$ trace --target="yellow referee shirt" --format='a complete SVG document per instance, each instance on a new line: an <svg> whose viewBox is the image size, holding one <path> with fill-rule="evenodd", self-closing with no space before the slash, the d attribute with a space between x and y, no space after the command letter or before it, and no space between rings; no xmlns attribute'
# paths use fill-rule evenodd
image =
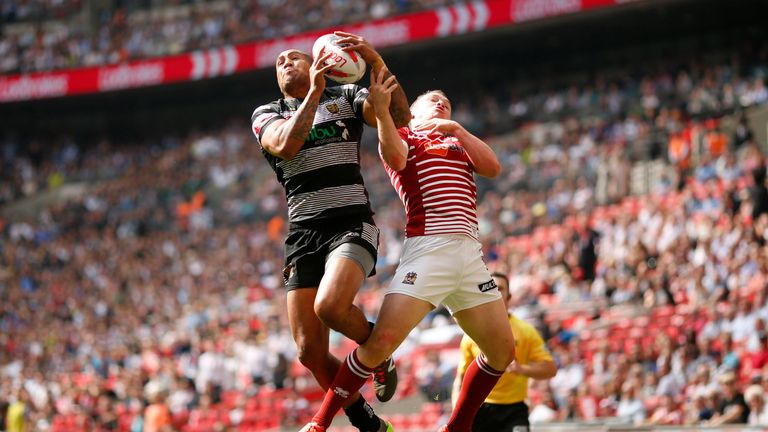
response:
<svg viewBox="0 0 768 432"><path fill-rule="evenodd" d="M533 326L526 322L510 315L509 320L515 340L516 360L520 365L526 365L532 362L553 360L546 348L543 340ZM521 375L505 372L484 402L498 404L511 404L519 402L524 402L527 397L528 382L529 378ZM461 355L457 372L463 375L473 360L481 351L474 341L465 334L461 341L460 348Z"/></svg>
<svg viewBox="0 0 768 432"><path fill-rule="evenodd" d="M6 418L6 425L5 425L7 432L23 432L25 429L24 425L25 421L24 415L25 413L25 403L18 401L11 404L10 405L7 411Z"/></svg>

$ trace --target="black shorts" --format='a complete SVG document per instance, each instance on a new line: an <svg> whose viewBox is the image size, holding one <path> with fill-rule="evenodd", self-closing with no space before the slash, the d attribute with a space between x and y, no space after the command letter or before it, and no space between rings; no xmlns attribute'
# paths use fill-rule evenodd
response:
<svg viewBox="0 0 768 432"><path fill-rule="evenodd" d="M364 220L331 220L315 224L290 224L285 243L285 265L283 271L286 290L292 290L297 288L318 287L325 272L325 265L328 254L340 245L347 243L355 243L365 248L372 256L375 263L379 239L379 230L371 218ZM368 276L375 275L375 267Z"/></svg>
<svg viewBox="0 0 768 432"><path fill-rule="evenodd" d="M483 403L477 413L474 420L472 428L473 432L528 432L530 429L530 424L528 418L529 411L527 405L522 402L511 404L495 404Z"/></svg>

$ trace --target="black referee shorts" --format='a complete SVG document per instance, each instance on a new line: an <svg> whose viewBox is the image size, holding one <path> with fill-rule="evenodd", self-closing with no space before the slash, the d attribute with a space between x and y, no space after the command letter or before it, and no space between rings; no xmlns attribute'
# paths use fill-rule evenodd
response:
<svg viewBox="0 0 768 432"><path fill-rule="evenodd" d="M339 246L346 243L352 243L360 245L370 252L374 262L376 261L379 236L379 231L371 217L363 220L359 219L351 220L331 220L306 224L289 224L285 245L285 265L283 271L286 290L292 290L297 288L318 287L325 272L326 259L329 253ZM368 276L375 275L375 267Z"/></svg>
<svg viewBox="0 0 768 432"><path fill-rule="evenodd" d="M529 411L527 405L522 402L511 404L495 404L483 403L480 408L475 417L472 428L473 432L529 432L530 428L530 424L528 418Z"/></svg>

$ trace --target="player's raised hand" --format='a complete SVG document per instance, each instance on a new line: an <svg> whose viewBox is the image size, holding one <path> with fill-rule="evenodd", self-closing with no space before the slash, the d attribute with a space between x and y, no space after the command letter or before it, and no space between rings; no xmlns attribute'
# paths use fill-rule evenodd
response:
<svg viewBox="0 0 768 432"><path fill-rule="evenodd" d="M454 134L461 126L457 122L448 119L432 118L421 123L414 127L414 131L429 133L433 133Z"/></svg>
<svg viewBox="0 0 768 432"><path fill-rule="evenodd" d="M331 57L333 53L329 51L327 52L322 48L319 55L314 59L309 71L310 77L310 84L313 89L321 92L325 90L326 81L325 80L325 73L329 71L333 67L333 63L328 61Z"/></svg>
<svg viewBox="0 0 768 432"><path fill-rule="evenodd" d="M337 45L341 46L344 51L357 51L367 64L372 65L382 57L379 54L367 40L360 36L354 34L341 31L336 31L333 33L341 38L335 41Z"/></svg>
<svg viewBox="0 0 768 432"><path fill-rule="evenodd" d="M370 73L370 80L371 82L369 88L371 102L376 110L388 110L390 104L392 92L399 86L394 75L392 75L385 79L387 72L386 68L382 68L377 74L372 69Z"/></svg>

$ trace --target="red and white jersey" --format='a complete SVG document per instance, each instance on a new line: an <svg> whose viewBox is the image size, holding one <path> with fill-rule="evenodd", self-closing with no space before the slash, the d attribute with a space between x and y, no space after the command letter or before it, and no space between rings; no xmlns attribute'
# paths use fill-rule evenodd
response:
<svg viewBox="0 0 768 432"><path fill-rule="evenodd" d="M414 132L407 128L398 129L402 141L408 146L407 165L402 171L396 172L384 163L392 183L405 207L407 216L406 237L452 234L462 234L477 239L478 231L476 205L477 193L471 161L457 138L437 133L430 134Z"/></svg>

